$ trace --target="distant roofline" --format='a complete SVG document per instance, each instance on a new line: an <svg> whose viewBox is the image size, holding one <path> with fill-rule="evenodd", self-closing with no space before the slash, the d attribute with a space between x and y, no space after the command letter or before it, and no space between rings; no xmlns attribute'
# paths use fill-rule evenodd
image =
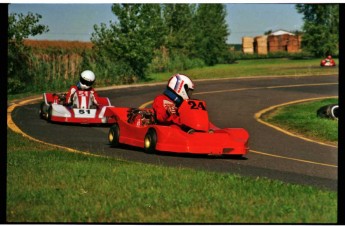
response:
<svg viewBox="0 0 345 226"><path fill-rule="evenodd" d="M279 33L280 32L284 34L294 35L296 35L292 33L283 29L279 29L275 31L274 31L270 34L268 35L282 35L280 34L273 34L275 33Z"/></svg>

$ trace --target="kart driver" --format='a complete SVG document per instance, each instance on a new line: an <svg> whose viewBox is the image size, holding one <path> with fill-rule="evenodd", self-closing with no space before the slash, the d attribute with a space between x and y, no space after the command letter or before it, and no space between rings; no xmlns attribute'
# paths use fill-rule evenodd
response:
<svg viewBox="0 0 345 226"><path fill-rule="evenodd" d="M84 70L80 75L80 78L78 83L75 85L71 86L66 96L66 104L69 105L73 105L73 107L78 108L84 108L86 109L98 107L98 95L94 89L93 90L92 86L95 80L95 75L92 71L88 70Z"/></svg>
<svg viewBox="0 0 345 226"><path fill-rule="evenodd" d="M185 75L177 74L172 76L169 80L166 88L162 94L156 96L152 105L153 109L155 113L156 119L160 124L168 125L173 123L179 125L181 125L179 116L177 111L179 107L184 100L190 99L192 95L192 91L194 90L194 85L192 81Z"/></svg>

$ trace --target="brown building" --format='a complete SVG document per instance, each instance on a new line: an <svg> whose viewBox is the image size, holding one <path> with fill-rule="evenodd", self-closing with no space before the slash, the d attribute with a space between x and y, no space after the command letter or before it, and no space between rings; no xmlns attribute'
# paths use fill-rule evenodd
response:
<svg viewBox="0 0 345 226"><path fill-rule="evenodd" d="M266 55L269 52L278 52L285 51L291 53L301 52L301 41L302 39L300 35L295 35L289 32L283 30L279 30L268 35L258 36L254 38L252 44L253 52L248 50L252 49L251 48L250 43L251 37L243 37L242 40L243 49L243 53L253 53L262 54Z"/></svg>

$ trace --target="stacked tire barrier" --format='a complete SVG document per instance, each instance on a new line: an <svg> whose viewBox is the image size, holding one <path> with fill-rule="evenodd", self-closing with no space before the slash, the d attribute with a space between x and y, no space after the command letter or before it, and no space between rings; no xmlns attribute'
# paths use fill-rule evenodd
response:
<svg viewBox="0 0 345 226"><path fill-rule="evenodd" d="M320 108L319 108L317 112L317 116L323 118L328 118L337 120L339 115L339 105L337 104L331 104L329 105L324 106Z"/></svg>

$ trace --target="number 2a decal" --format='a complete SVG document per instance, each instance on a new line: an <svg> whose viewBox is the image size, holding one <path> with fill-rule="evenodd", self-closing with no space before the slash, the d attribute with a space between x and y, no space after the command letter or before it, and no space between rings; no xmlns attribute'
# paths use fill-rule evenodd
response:
<svg viewBox="0 0 345 226"><path fill-rule="evenodd" d="M84 113L89 114L90 114L90 110L86 110L80 109L79 112L79 114L86 114Z"/></svg>
<svg viewBox="0 0 345 226"><path fill-rule="evenodd" d="M188 103L191 107L191 109L197 110L201 109L202 110L206 110L206 107L205 107L203 102L189 101L188 102Z"/></svg>

